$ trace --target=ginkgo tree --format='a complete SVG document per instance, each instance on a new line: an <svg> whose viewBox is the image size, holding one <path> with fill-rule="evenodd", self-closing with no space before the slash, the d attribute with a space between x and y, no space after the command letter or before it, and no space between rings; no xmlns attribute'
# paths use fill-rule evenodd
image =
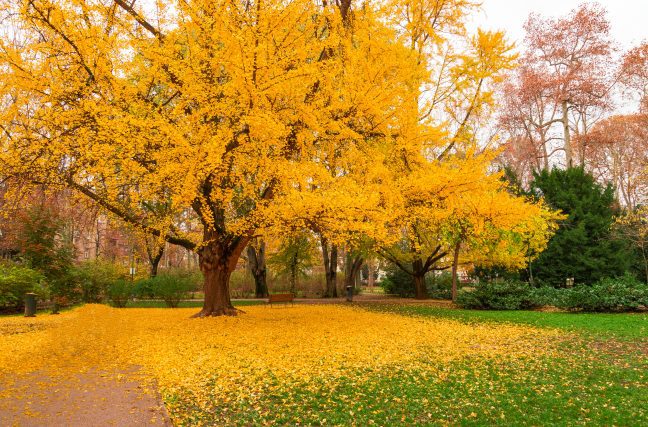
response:
<svg viewBox="0 0 648 427"><path fill-rule="evenodd" d="M407 0L356 5L350 1L276 0L156 0L153 5L130 0L0 0L7 29L0 40L0 175L53 188L70 188L84 199L140 231L196 252L205 280L205 301L199 316L236 314L229 297L229 278L248 242L267 233L310 228L331 244L353 245L371 240L385 249L401 237L395 230L417 230L420 223L427 225L424 233L436 239L460 194L488 178L487 166L492 157L475 152L475 123L492 100L487 84L514 60L501 33L480 32L471 38L462 26L473 3L459 0ZM408 256L422 253L415 244Z"/></svg>
<svg viewBox="0 0 648 427"><path fill-rule="evenodd" d="M427 298L425 279L426 273L453 268L455 276L458 264L479 265L494 265L512 268L522 268L542 251L555 228L555 223L560 215L551 211L540 202L533 202L512 194L498 173L488 173L489 156L481 155L460 159L451 156L445 162L419 169L416 173L409 174L401 183L403 205L398 211L400 215L396 222L401 238L395 245L379 245L377 252L412 277L416 298L422 299Z"/></svg>
<svg viewBox="0 0 648 427"><path fill-rule="evenodd" d="M378 252L413 278L416 298L426 298L425 275L431 271L453 268L455 277L461 251L462 263L487 262L484 253L498 252L499 263L512 268L528 260L525 254L514 242L521 239L523 229L538 228L536 247L541 249L551 233L552 214L540 204L531 203L509 193L498 176L488 171L495 152L481 149L478 124L488 118L493 108L493 84L501 81L505 72L515 66L516 56L502 33L478 31L475 35L468 34L465 28L466 14L477 5L468 1L453 1L393 0L386 11L398 28L398 36L425 69L428 77L414 98L416 114L412 117L407 133L398 138L388 162L396 193L397 216L392 222L393 232L400 237L395 244L377 243ZM490 251L495 246L500 251Z"/></svg>
<svg viewBox="0 0 648 427"><path fill-rule="evenodd" d="M334 216L368 231L367 223L377 220L382 201L372 185L384 185L379 173L360 173L377 165L393 135L402 133L400 116L409 113L406 106L422 75L408 48L393 42L393 34L370 6L354 11L349 0L324 5L310 0L233 2L228 0L156 1L153 9L134 1L116 0L1 0L7 30L0 41L1 174L54 188L67 187L116 217L152 235L197 252L205 279L205 302L199 316L236 314L229 297L229 278L246 244L266 227L295 220L324 226ZM190 208L203 229L199 234L175 225L173 218ZM163 215L148 208L157 197L169 204ZM354 176L365 176L365 183L355 182ZM302 211L294 211L295 202L303 205Z"/></svg>

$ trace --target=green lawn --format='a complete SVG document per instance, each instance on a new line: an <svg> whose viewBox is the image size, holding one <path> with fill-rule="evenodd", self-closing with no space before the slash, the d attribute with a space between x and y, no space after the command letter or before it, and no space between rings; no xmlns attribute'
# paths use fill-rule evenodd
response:
<svg viewBox="0 0 648 427"><path fill-rule="evenodd" d="M540 327L558 328L592 337L632 340L637 339L648 339L648 313L616 313L612 314L590 313L541 312L535 311L495 311L465 310L433 307L420 305L385 305L370 306L371 309L406 315L456 319L463 322L505 322L529 325Z"/></svg>
<svg viewBox="0 0 648 427"><path fill-rule="evenodd" d="M601 361L597 363L586 362L574 364L570 358L540 359L523 362L489 363L471 360L444 366L429 360L429 370L415 371L394 369L388 372L350 373L349 377L340 379L333 384L323 380L321 390L311 391L295 388L288 392L278 393L268 386L263 401L257 403L257 407L276 408L265 414L243 402L227 406L238 425L256 425L268 421L281 425L321 425L323 420L332 425L498 425L645 425L648 420L648 393L646 372L638 367L625 368ZM196 419L205 419L202 413Z"/></svg>

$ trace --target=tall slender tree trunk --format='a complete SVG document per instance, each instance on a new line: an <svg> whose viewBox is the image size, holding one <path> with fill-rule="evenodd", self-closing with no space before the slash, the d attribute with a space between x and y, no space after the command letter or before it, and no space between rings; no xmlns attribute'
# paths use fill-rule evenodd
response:
<svg viewBox="0 0 648 427"><path fill-rule="evenodd" d="M568 101L563 99L562 104L562 120L564 139L564 146L566 161L566 167L568 168L572 166L573 162L573 156L571 142L569 125L568 110Z"/></svg>
<svg viewBox="0 0 648 427"><path fill-rule="evenodd" d="M579 164L581 168L584 168L585 166L586 155L588 142L588 133L587 114L584 112L581 113L582 125L582 137L578 139L580 143L579 150Z"/></svg>
<svg viewBox="0 0 648 427"><path fill-rule="evenodd" d="M419 259L415 259L412 264L412 268L415 291L415 299L428 299L428 295L425 280L425 272L423 268L423 262Z"/></svg>
<svg viewBox="0 0 648 427"><path fill-rule="evenodd" d="M159 253L149 260L150 264L150 277L156 277L158 273L159 266L163 253L163 249L158 252Z"/></svg>
<svg viewBox="0 0 648 427"><path fill-rule="evenodd" d="M296 252L291 259L290 270L290 292L294 295L296 294L297 278L297 273L298 275L297 268L298 260L297 258L298 256Z"/></svg>
<svg viewBox="0 0 648 427"><path fill-rule="evenodd" d="M544 170L549 170L549 155L548 150L547 143L546 131L542 131L541 133L542 143L543 157L542 162L543 160L543 166Z"/></svg>
<svg viewBox="0 0 648 427"><path fill-rule="evenodd" d="M251 244L247 245L248 266L255 282L255 298L263 298L268 297L267 276L267 272L265 254L265 242L260 241L257 248Z"/></svg>
<svg viewBox="0 0 648 427"><path fill-rule="evenodd" d="M457 297L457 274L459 258L460 248L461 243L459 242L455 245L453 257L452 272L452 288L451 292L452 296L452 301L455 302Z"/></svg>
<svg viewBox="0 0 648 427"><path fill-rule="evenodd" d="M150 277L155 277L158 273L159 265L165 251L165 243L160 244L160 242L149 237L146 237L144 242L147 256L149 263L149 273Z"/></svg>
<svg viewBox="0 0 648 427"><path fill-rule="evenodd" d="M338 252L337 246L333 244L329 245L328 240L321 236L321 242L324 266L326 281L326 287L324 297L334 298L337 297L337 274Z"/></svg>
<svg viewBox="0 0 648 427"><path fill-rule="evenodd" d="M367 284L369 288L373 288L375 284L376 274L374 262L376 261L372 260L369 262L367 262L368 271Z"/></svg>
<svg viewBox="0 0 648 427"><path fill-rule="evenodd" d="M647 256L645 245L642 244L641 247L641 251L644 263L644 269L646 282L648 285L648 254Z"/></svg>
<svg viewBox="0 0 648 427"><path fill-rule="evenodd" d="M356 279L361 267L364 260L361 256L353 256L349 251L347 254L345 268L345 287L348 286L355 288L356 284Z"/></svg>
<svg viewBox="0 0 648 427"><path fill-rule="evenodd" d="M229 282L232 273L235 269L239 258L249 239L241 237L227 238L220 238L214 233L207 231L203 241L208 243L199 250L199 264L204 277L204 290L205 296L202 310L193 317L201 317L227 315L236 315L238 310L231 304Z"/></svg>

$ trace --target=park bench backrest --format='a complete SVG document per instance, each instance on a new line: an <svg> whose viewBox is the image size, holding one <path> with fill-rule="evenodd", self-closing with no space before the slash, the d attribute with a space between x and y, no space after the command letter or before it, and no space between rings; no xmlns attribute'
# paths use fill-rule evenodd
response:
<svg viewBox="0 0 648 427"><path fill-rule="evenodd" d="M269 303L278 302L292 302L294 298L294 296L291 292L286 294L270 294L269 297Z"/></svg>

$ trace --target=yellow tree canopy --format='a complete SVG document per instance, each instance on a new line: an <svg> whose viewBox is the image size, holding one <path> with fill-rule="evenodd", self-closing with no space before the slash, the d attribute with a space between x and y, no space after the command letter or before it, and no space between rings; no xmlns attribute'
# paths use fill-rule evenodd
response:
<svg viewBox="0 0 648 427"><path fill-rule="evenodd" d="M123 220L172 242L198 251L207 282L225 282L206 299L227 301L206 306L202 314L232 312L226 284L244 246L259 228L308 212L321 216L304 220L322 222L332 209L305 209L335 200L337 217L342 212L349 224L369 220L356 206L375 206L369 183L381 184L380 159L394 135L403 134L403 117L412 112L409 103L424 74L409 49L395 41L394 33L370 6L353 12L349 1L323 6L311 0L233 2L228 0L157 0L149 10L136 2L120 0L0 0L9 28L0 41L0 117L2 152L0 159L1 174L55 187L69 187ZM172 220L187 214L188 208L203 225L202 235L191 235ZM301 212L292 211L290 201L303 200L308 202ZM353 180L362 175L364 182Z"/></svg>
<svg viewBox="0 0 648 427"><path fill-rule="evenodd" d="M245 244L268 227L313 228L338 241L373 239L385 246L405 235L410 240L447 230L467 194L505 191L488 187L487 165L492 156L475 154L477 119L485 117L492 103L489 87L515 59L501 33L466 34L463 22L474 4L464 0L398 0L354 5L350 0L322 3L312 0L158 0L147 2L124 0L0 0L6 30L0 41L0 175L56 188L67 188L142 231L198 252L205 279L205 304L200 315L234 314L227 283ZM188 226L194 219L202 225L198 233ZM476 230L487 229L477 220L471 222Z"/></svg>
<svg viewBox="0 0 648 427"><path fill-rule="evenodd" d="M450 254L462 245L462 262L503 265L513 268L524 266L532 256L542 250L551 234L556 216L542 205L511 195L498 175L489 171L495 152L483 149L480 144L479 125L489 118L494 106L492 94L493 84L501 81L505 72L515 66L517 57L502 33L478 31L473 35L467 34L464 24L468 12L476 6L474 2L459 0L394 0L387 3L385 9L402 43L409 48L426 71L426 77L418 92L414 103L417 114L410 118L408 132L396 139L396 145L387 160L392 177L396 218L392 223L392 234L397 236L397 243L378 242L378 252L414 277L417 298L425 298L424 276L429 270L449 268L451 260Z"/></svg>
<svg viewBox="0 0 648 427"><path fill-rule="evenodd" d="M461 247L461 263L504 266L511 268L521 268L542 251L553 232L560 216L547 208L544 204L513 195L499 173L489 173L488 169L493 157L492 153L462 157L450 156L443 162L433 162L403 175L399 182L401 201L398 218L394 223L399 227L393 231L401 240L392 245L378 245L380 254L420 280L428 271L450 268L452 260L450 256L454 248Z"/></svg>

